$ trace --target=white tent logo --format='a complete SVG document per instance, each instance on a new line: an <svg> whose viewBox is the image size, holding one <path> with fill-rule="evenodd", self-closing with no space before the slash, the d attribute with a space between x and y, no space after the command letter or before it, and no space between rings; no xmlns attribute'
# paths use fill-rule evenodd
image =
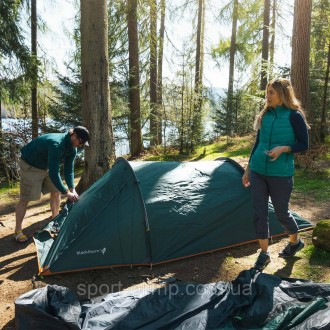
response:
<svg viewBox="0 0 330 330"><path fill-rule="evenodd" d="M105 247L101 249L92 250L88 250L76 251L76 253L78 256L81 255L87 255L91 254L102 253L104 255L106 251L106 248Z"/></svg>

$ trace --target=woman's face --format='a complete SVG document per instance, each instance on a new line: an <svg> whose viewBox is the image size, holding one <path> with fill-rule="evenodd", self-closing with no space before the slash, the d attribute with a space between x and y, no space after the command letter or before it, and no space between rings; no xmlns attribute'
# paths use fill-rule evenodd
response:
<svg viewBox="0 0 330 330"><path fill-rule="evenodd" d="M267 91L266 99L267 101L267 106L276 108L275 107L282 104L282 103L279 96L278 92L271 86L273 85L269 85Z"/></svg>

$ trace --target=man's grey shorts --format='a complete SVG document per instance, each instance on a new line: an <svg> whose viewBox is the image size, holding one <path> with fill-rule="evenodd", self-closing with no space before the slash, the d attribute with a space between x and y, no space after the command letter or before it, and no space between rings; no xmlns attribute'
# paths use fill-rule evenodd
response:
<svg viewBox="0 0 330 330"><path fill-rule="evenodd" d="M20 159L20 200L28 201L32 201L39 200L42 194L46 194L50 192L57 192L58 190L53 184L49 177L47 170L40 169L28 164L24 160Z"/></svg>

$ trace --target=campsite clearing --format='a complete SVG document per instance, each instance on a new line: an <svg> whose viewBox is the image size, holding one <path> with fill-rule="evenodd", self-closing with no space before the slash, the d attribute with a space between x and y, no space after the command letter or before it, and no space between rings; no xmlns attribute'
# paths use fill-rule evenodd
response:
<svg viewBox="0 0 330 330"><path fill-rule="evenodd" d="M174 281L183 282L206 283L218 281L230 281L236 278L241 271L252 267L257 256L256 243L251 243L236 247L152 267L119 267L47 276L33 283L32 279L38 269L35 246L32 239L26 244L20 245L14 242L12 235L14 228L15 220L14 208L17 201L17 196L12 199L0 202L0 220L2 224L0 228L0 285L1 289L0 304L0 328L9 330L15 328L14 321L15 314L14 301L18 296L35 288L44 286L48 284L55 284L67 287L77 293L79 298L84 299L122 290L128 290L144 287L159 287ZM304 251L310 246L312 230L301 233L308 246L301 251L292 260L285 260L277 257L277 253L286 245L286 238L277 238L270 247L272 262L263 272L283 277L289 277L310 279L316 282L330 282L330 267L321 266L317 263L311 263ZM315 203L311 196L299 196L299 198L294 198L289 208L313 223L323 219L329 219L330 211L330 205L327 201ZM49 221L50 212L47 196L40 201L33 204L29 207L24 224L26 234L31 236Z"/></svg>

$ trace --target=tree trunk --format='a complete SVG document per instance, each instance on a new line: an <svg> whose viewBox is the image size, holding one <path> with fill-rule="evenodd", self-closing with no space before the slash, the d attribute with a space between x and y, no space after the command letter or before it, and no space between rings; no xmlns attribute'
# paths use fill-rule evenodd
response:
<svg viewBox="0 0 330 330"><path fill-rule="evenodd" d="M107 0L81 0L80 4L81 8L81 66L82 88L82 103L83 123L89 130L91 139L90 146L85 148L85 157L84 172L79 183L79 192L85 191L107 171L113 163L115 159L115 150L112 126L109 84L108 69L109 71L108 50L108 33Z"/></svg>
<svg viewBox="0 0 330 330"><path fill-rule="evenodd" d="M158 60L157 83L158 91L157 95L158 123L158 143L162 145L162 129L163 113L162 109L163 105L163 89L162 80L163 58L164 44L165 22L165 16L166 4L165 0L161 0L160 6L161 14L159 34Z"/></svg>
<svg viewBox="0 0 330 330"><path fill-rule="evenodd" d="M38 75L37 52L37 0L31 0L31 51L33 67L32 70L32 78L31 97L31 101L32 123L32 139L38 137L38 116L37 93Z"/></svg>
<svg viewBox="0 0 330 330"><path fill-rule="evenodd" d="M238 10L238 0L234 0L233 15L232 24L231 39L230 48L229 71L228 91L227 100L226 123L226 127L227 143L232 131L232 115L234 111L233 106L234 77L235 60L236 48L236 36L237 32Z"/></svg>
<svg viewBox="0 0 330 330"><path fill-rule="evenodd" d="M2 115L2 92L1 79L0 81L0 153L1 151L0 160L0 171L1 169L1 168L5 168L5 166L3 160L4 156L3 149L3 133L2 128L3 130Z"/></svg>
<svg viewBox="0 0 330 330"><path fill-rule="evenodd" d="M261 70L260 90L264 91L265 90L267 85L268 67L269 42L269 36L270 14L270 0L264 0L264 7L263 26L263 30L262 49Z"/></svg>
<svg viewBox="0 0 330 330"><path fill-rule="evenodd" d="M3 127L2 122L2 91L1 80L0 82L0 143L2 143L2 125Z"/></svg>
<svg viewBox="0 0 330 330"><path fill-rule="evenodd" d="M270 59L269 60L270 68L270 72L271 76L273 74L274 66L274 62L275 44L275 40L276 16L276 0L273 0L272 5L272 11L271 30L271 38L269 51L269 55Z"/></svg>
<svg viewBox="0 0 330 330"><path fill-rule="evenodd" d="M129 54L129 96L130 118L130 145L131 157L135 158L139 156L142 151L142 140L141 125L140 102L139 68L139 50L138 41L137 18L137 0L127 0L127 18L128 32Z"/></svg>
<svg viewBox="0 0 330 330"><path fill-rule="evenodd" d="M313 122L312 118L313 118L310 106L309 68L310 58L310 42L311 18L312 0L295 0L294 7L294 15L292 39L291 78L291 79L297 98L302 102L302 107L306 110L309 121Z"/></svg>
<svg viewBox="0 0 330 330"><path fill-rule="evenodd" d="M327 97L329 78L330 56L330 43L328 47L328 52L327 65L325 77L324 82L324 88L322 106L321 118L320 133L320 140L323 144L325 142L326 130L327 126L326 125L326 121L327 101Z"/></svg>
<svg viewBox="0 0 330 330"><path fill-rule="evenodd" d="M158 145L158 119L159 121L157 110L158 107L157 102L157 5L156 0L150 0L150 62L150 146Z"/></svg>
<svg viewBox="0 0 330 330"><path fill-rule="evenodd" d="M183 53L182 60L182 77L181 96L181 115L179 140L180 140L180 146L179 153L182 154L183 154L184 148L184 135L185 129L184 131L185 125L184 106L184 100L185 80L185 56Z"/></svg>
<svg viewBox="0 0 330 330"><path fill-rule="evenodd" d="M205 0L199 0L198 17L196 48L195 73L195 78L193 112L193 123L192 128L191 145L190 147L193 152L195 144L199 142L201 137L202 131L201 119L202 99L202 88L203 84L202 80L203 72L203 44L204 28Z"/></svg>

